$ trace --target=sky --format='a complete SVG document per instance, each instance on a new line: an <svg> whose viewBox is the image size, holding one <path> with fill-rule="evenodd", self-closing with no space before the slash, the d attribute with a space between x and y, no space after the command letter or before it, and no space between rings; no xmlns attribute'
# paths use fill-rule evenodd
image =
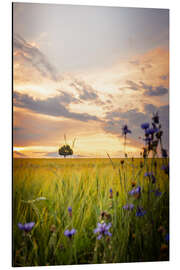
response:
<svg viewBox="0 0 180 270"><path fill-rule="evenodd" d="M141 123L150 122L153 113L158 111L164 132L163 139L164 148L169 149L169 10L163 9L127 8L68 5L17 3L13 3L13 143L14 157L32 157L43 158L58 157L58 148L65 143L64 134L68 144L72 145L75 137L74 157L107 157L107 153L112 157L120 157L124 155L124 139L122 135L122 126L127 124L132 133L128 134L126 150L129 156L139 156L143 146Z"/></svg>

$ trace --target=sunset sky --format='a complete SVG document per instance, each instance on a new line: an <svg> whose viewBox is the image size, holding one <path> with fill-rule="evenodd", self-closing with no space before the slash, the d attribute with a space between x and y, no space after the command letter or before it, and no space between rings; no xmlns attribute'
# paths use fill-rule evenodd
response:
<svg viewBox="0 0 180 270"><path fill-rule="evenodd" d="M128 134L127 151L130 156L138 156L144 143L138 138L144 134L140 127L141 123L150 121L153 112L159 112L160 118L164 132L163 143L168 150L169 114L169 10L157 9L107 7L80 6L45 4L13 3L13 9L13 127L14 157L57 157L58 147L64 144L64 134L66 134L67 142L71 145L74 138L77 138L74 150L75 156L90 157L107 157L106 152L113 157L123 157L123 148L122 126L127 124L132 133Z"/></svg>

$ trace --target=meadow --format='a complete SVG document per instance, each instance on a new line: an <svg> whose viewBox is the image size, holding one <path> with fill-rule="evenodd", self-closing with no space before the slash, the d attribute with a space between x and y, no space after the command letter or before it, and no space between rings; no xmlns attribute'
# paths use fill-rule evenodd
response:
<svg viewBox="0 0 180 270"><path fill-rule="evenodd" d="M111 159L107 158L101 159L74 159L62 158L60 159L14 159L13 164L13 266L35 266L81 264L139 262L169 260L169 183L168 158L139 158ZM30 222L35 222L30 224L31 228L25 229L20 227L19 223L24 224Z"/></svg>

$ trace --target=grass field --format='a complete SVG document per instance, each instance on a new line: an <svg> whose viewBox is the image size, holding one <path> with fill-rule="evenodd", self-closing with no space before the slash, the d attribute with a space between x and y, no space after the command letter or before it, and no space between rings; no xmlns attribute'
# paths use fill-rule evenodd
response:
<svg viewBox="0 0 180 270"><path fill-rule="evenodd" d="M13 170L13 266L32 266L78 264L109 263L153 261L169 260L169 244L168 240L169 228L169 178L167 173L162 169L162 165L167 165L168 159L125 159L123 165L120 159L64 159L14 159ZM18 223L23 223L35 222L34 227L28 233L18 228ZM108 224L107 233L96 230L98 223L104 223ZM75 234L69 237L63 233L74 228L76 230ZM148 171L153 171L153 175L145 176Z"/></svg>

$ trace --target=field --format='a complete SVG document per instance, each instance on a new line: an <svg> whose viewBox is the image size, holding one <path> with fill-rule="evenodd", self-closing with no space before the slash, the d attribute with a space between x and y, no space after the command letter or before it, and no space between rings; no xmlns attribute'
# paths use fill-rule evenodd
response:
<svg viewBox="0 0 180 270"><path fill-rule="evenodd" d="M126 158L123 163L122 159L66 159L14 159L13 166L13 266L34 266L80 264L110 263L154 261L169 260L169 178L166 170L161 167L167 165L169 159L130 159ZM18 223L24 224L30 222L36 222L29 232L19 228ZM66 230L70 231L76 229L70 236ZM106 230L99 229L106 223ZM145 174L153 170L153 175Z"/></svg>

